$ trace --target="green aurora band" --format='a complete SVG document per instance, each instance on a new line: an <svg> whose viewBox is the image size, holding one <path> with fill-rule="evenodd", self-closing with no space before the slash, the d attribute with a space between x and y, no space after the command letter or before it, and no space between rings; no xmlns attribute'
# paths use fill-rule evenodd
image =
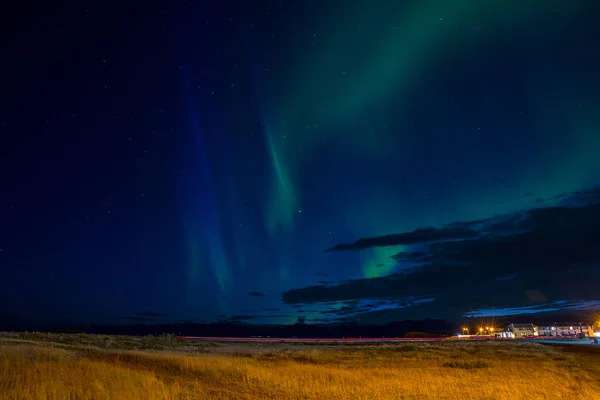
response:
<svg viewBox="0 0 600 400"><path fill-rule="evenodd" d="M536 42L545 39L535 36L536 27L557 16L566 22L578 10L577 2L547 1L543 3L469 0L398 1L377 1L368 3L358 0L331 1L318 7L321 11L312 19L317 21L311 38L299 37L292 23L280 54L284 68L276 76L270 92L262 93L264 103L263 118L266 122L266 135L273 171L270 198L265 214L267 230L274 236L281 230L291 232L301 199L298 178L304 166L321 146L335 142L340 151L353 154L363 161L390 156L393 141L397 142L397 131L382 129L379 119L391 113L401 116L403 109L391 110L387 104L389 99L402 99L407 105L411 94L439 68L451 63L456 47L515 40ZM576 152L591 164L597 164L596 155L600 148L597 130L599 119L590 111L576 116L568 110L574 118L566 117L569 129L583 129L591 132L581 142L573 143L573 150L558 157L557 172L574 163L571 155ZM540 196L549 196L565 188L576 189L585 184L586 177L574 171L558 175L558 180L549 186L547 181L534 188ZM392 261L381 262L388 250L375 250L371 257L364 261L362 270L365 277L377 277L390 273L396 265ZM522 202L510 203L510 199L522 196L520 187L503 192L504 206L482 204L471 209L472 216L477 217L505 211L522 206ZM528 182L536 182L547 173L534 166L523 174ZM532 33L529 37L514 37L513 25L528 24ZM499 198L497 193L479 193L480 196ZM345 134L331 137L329 132L342 130ZM370 219L363 211L357 219ZM309 20L304 14L298 20Z"/></svg>

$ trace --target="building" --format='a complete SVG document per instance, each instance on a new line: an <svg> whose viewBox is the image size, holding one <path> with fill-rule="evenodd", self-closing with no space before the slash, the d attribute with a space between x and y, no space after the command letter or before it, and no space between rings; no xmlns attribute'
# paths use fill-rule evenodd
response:
<svg viewBox="0 0 600 400"><path fill-rule="evenodd" d="M571 323L559 324L553 323L555 324L546 324L540 325L538 331L540 336L548 337L548 336L571 337L576 337L581 336L590 337L594 336L594 331L592 326L589 326L582 323Z"/></svg>
<svg viewBox="0 0 600 400"><path fill-rule="evenodd" d="M515 337L514 333L507 329L495 333L495 337L500 338L515 338Z"/></svg>
<svg viewBox="0 0 600 400"><path fill-rule="evenodd" d="M532 323L511 323L506 330L512 334L514 338L521 338L525 337L538 336L538 327Z"/></svg>

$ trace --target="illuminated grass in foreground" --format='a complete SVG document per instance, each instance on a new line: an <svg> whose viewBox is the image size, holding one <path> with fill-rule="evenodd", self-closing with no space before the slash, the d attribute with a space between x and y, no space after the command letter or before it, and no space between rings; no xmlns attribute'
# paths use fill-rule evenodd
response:
<svg viewBox="0 0 600 400"><path fill-rule="evenodd" d="M377 346L295 346L272 344L203 344L191 345L165 339L163 350L123 350L118 348L144 348L143 339L87 335L22 336L0 338L0 399L291 399L512 399L519 398L600 399L600 355L595 348L575 346L558 347L512 342L389 344ZM152 347L161 348L158 340ZM106 340L112 340L111 346L106 346Z"/></svg>

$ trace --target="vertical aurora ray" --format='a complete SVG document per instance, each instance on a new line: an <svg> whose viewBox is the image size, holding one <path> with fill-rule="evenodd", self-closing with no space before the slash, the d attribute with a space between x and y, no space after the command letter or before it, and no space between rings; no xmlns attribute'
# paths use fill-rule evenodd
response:
<svg viewBox="0 0 600 400"><path fill-rule="evenodd" d="M271 119L270 114L263 101L265 89L257 82L263 82L258 77L260 69L252 54L259 53L260 44L253 43L246 36L245 48L247 59L247 72L251 75L256 77L256 84L252 90L257 99L256 105L261 126L261 132L267 156L267 161L269 166L266 202L263 208L265 228L272 238L277 233L289 233L293 230L294 216L299 207L299 190L297 186L297 166L293 152L289 148L289 138L287 125L280 119ZM273 124L273 120L278 122Z"/></svg>
<svg viewBox="0 0 600 400"><path fill-rule="evenodd" d="M188 224L191 232L195 231L191 240L196 242L208 258L208 262L213 271L220 289L224 291L231 278L230 268L224 248L219 217L220 210L215 198L215 190L212 182L211 171L206 158L201 135L197 132L196 143L196 152L198 159L198 167L196 179L197 190L191 192L192 198L196 205L196 210L191 212L194 216ZM193 269L198 266L192 266Z"/></svg>
<svg viewBox="0 0 600 400"><path fill-rule="evenodd" d="M238 268L242 270L246 270L246 248L256 246L251 235L245 234L246 219L244 215L241 211L240 202L241 197L238 188L230 143L228 139L228 135L224 134L230 127L223 127L219 129L218 141L220 158L219 157L219 164L222 187L220 192L221 208L228 211L221 216L221 224L225 227L222 234L229 238L225 249L230 258L231 267Z"/></svg>
<svg viewBox="0 0 600 400"><path fill-rule="evenodd" d="M293 179L291 169L294 164L289 162L288 157L285 151L285 141L287 138L285 127L273 128L270 123L261 104L259 104L259 113L261 117L262 125L262 132L267 152L270 169L270 181L268 185L269 191L268 198L264 212L265 218L265 226L271 237L279 231L286 232L291 232L294 220L294 215L297 211L299 202L296 187Z"/></svg>
<svg viewBox="0 0 600 400"><path fill-rule="evenodd" d="M266 216L267 220L266 223L268 231L273 235L279 228L289 232L293 227L293 223L294 213L297 211L298 205L295 188L293 184L284 154L278 148L268 130L266 136L273 175L272 179L270 196Z"/></svg>
<svg viewBox="0 0 600 400"><path fill-rule="evenodd" d="M224 243L224 234L222 230L221 211L217 196L217 189L214 183L213 173L208 156L205 139L198 117L193 96L187 93L186 100L189 118L189 135L185 143L186 151L182 161L185 166L183 177L184 191L183 195L185 205L183 225L186 230L188 249L188 277L190 290L195 291L200 289L201 279L206 279L206 268L210 269L217 285L208 285L218 289L218 302L221 312L225 312L225 303L222 299L222 294L229 290L233 282L233 278L230 264Z"/></svg>

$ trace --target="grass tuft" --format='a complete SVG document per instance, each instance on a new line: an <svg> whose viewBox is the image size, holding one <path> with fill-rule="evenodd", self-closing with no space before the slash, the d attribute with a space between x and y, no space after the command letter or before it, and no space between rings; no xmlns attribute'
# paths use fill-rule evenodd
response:
<svg viewBox="0 0 600 400"><path fill-rule="evenodd" d="M469 370L470 369L491 368L493 365L491 362L482 360L477 360L459 361L456 360L452 361L444 362L443 366L449 368L465 369Z"/></svg>
<svg viewBox="0 0 600 400"><path fill-rule="evenodd" d="M405 344L399 345L392 347L394 351L403 352L414 352L418 351L419 347L416 343L407 343Z"/></svg>

